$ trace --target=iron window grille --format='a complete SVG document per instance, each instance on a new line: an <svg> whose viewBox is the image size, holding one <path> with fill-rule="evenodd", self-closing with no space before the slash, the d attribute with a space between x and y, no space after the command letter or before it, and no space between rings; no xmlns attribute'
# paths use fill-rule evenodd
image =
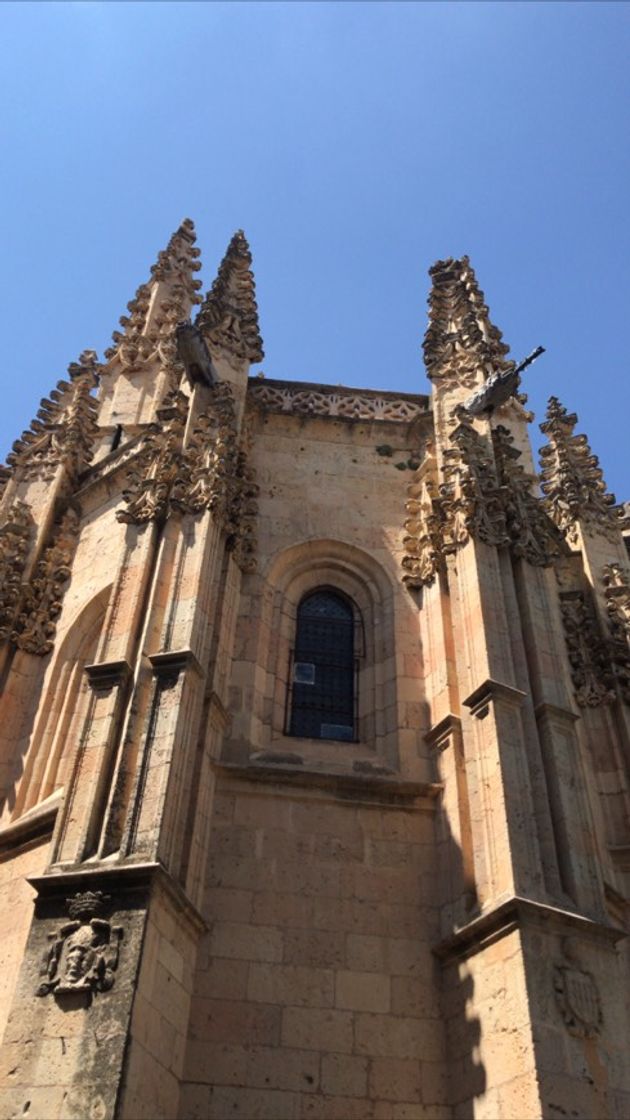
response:
<svg viewBox="0 0 630 1120"><path fill-rule="evenodd" d="M357 742L358 710L358 651L362 650L363 642L362 627L349 600L334 589L320 588L304 597L298 607L295 645L290 654L289 677L285 718L285 733L297 737Z"/></svg>

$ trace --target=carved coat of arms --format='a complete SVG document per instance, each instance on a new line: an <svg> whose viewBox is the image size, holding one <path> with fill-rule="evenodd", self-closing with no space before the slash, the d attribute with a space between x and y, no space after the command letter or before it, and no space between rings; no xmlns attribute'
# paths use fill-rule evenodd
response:
<svg viewBox="0 0 630 1120"><path fill-rule="evenodd" d="M115 973L118 963L119 947L123 934L122 927L112 925L103 917L109 898L99 891L79 893L67 900L67 909L70 920L57 931L49 936L50 946L43 955L41 974L44 978L37 988L36 994L41 997L51 992L57 994L72 992L105 992L113 986Z"/></svg>
<svg viewBox="0 0 630 1120"><path fill-rule="evenodd" d="M570 1033L579 1037L592 1037L598 1033L602 1022L601 1002L595 982L591 974L574 967L557 966L554 971L554 987L557 1001L565 1023Z"/></svg>

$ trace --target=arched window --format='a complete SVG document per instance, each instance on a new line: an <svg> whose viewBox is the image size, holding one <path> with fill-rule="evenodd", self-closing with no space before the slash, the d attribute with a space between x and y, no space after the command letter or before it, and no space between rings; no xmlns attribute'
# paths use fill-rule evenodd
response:
<svg viewBox="0 0 630 1120"><path fill-rule="evenodd" d="M321 588L304 597L299 605L297 615L297 629L292 661L290 696L289 734L301 737L353 741L356 737L356 672L355 649L355 613L351 604L343 595L329 588Z"/></svg>

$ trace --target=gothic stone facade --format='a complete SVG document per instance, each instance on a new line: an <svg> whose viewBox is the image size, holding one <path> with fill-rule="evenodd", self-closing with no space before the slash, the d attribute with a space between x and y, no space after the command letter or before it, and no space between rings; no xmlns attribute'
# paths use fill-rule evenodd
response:
<svg viewBox="0 0 630 1120"><path fill-rule="evenodd" d="M434 265L424 350L432 397L249 378L249 366L262 358L249 249L242 233L233 238L211 290L201 298L193 224L185 221L128 307L103 364L86 351L51 394L3 468L0 512L1 820L0 1117L13 1118L236 1120L437 1120L557 1117L621 1119L630 1115L628 896L630 885L630 578L621 517L575 416L551 398L540 475L532 463L523 398L513 391L475 413L466 402L514 372L466 257Z"/></svg>

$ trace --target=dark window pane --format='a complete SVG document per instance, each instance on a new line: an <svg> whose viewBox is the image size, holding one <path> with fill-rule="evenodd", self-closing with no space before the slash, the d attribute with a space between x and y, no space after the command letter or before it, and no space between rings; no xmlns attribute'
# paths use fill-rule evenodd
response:
<svg viewBox="0 0 630 1120"><path fill-rule="evenodd" d="M352 740L354 736L354 619L352 607L343 597L332 591L319 590L303 600L298 609L297 630L295 648L290 733L296 736Z"/></svg>

